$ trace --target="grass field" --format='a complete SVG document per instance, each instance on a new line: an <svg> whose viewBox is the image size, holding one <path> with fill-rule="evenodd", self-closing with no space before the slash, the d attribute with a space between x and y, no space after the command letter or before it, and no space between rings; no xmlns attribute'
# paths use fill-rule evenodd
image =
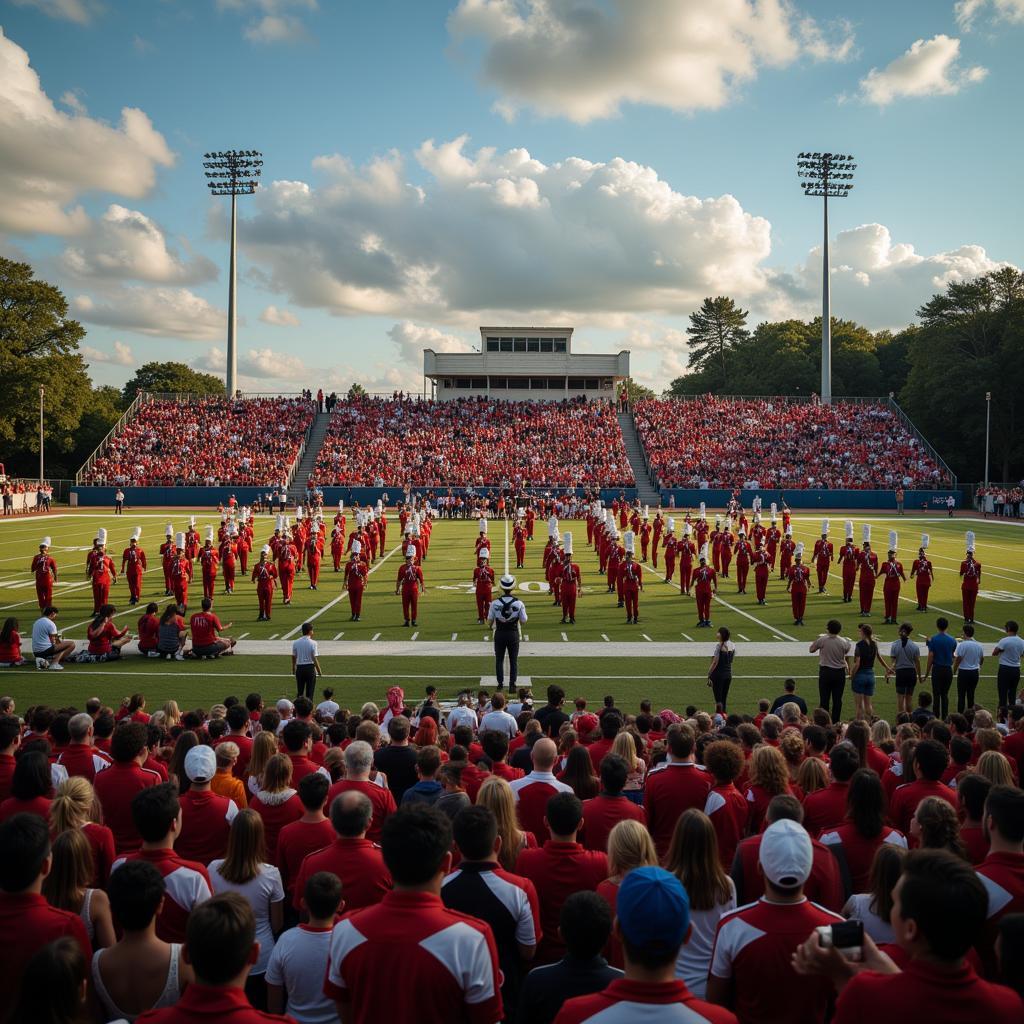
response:
<svg viewBox="0 0 1024 1024"><path fill-rule="evenodd" d="M215 610L241 644L237 655L214 662L176 663L130 658L123 664L70 666L61 676L20 668L0 677L0 689L14 695L22 708L39 700L62 705L96 694L111 702L136 689L146 692L152 705L172 696L185 705L207 705L229 694L258 689L268 698L290 693L287 651L303 620L314 619L325 672L346 704L381 698L386 687L397 681L412 695L434 681L447 696L493 672L486 630L477 623L471 584L475 523L438 521L424 568L425 582L417 628L404 628L394 585L399 562L397 517L391 516L387 550L372 568L360 623L349 622L349 603L327 558L317 592L309 591L306 575L297 576L293 605L285 607L277 593L271 623L258 623L254 585L239 578L234 595L216 594ZM563 626L542 578L543 528L527 549L526 568L517 571L503 522L491 522L492 563L500 576L507 554L530 614L520 658L520 675L529 675L538 691L554 680L594 701L612 692L628 705L648 696L660 706L709 703L705 674L712 644L711 630L696 630L695 602L646 566L639 625L629 625L597 572L597 556L587 547L584 523L561 524L574 532L576 556L585 578L575 626ZM189 510L130 512L119 518L97 511L60 511L48 517L0 521L0 617L17 616L25 634L37 613L34 586L28 567L41 536L50 534L61 577L54 600L61 610L58 623L67 637L83 639L92 608L91 589L84 576L84 557L99 525L108 529L108 550L118 566L132 528L138 524L151 565L144 582L143 601L166 602L157 552L167 521L184 530ZM1024 596L1024 532L1019 524L935 516L854 516L858 540L862 521L871 521L875 548L884 554L890 529L898 529L900 556L908 572L923 532L929 532L936 575L929 614L917 613L913 586L904 585L900 610L920 634L931 632L936 615L946 614L956 630L962 620L958 574L966 528L975 530L984 576L976 613L978 637L987 647L997 639L1007 618L1020 618ZM841 619L847 634L855 632L857 604L843 605L838 577L831 580L828 595L810 594L804 627L794 626L784 583L771 579L765 608L756 605L751 578L748 595L738 595L734 577L722 579L712 614L715 625L728 625L738 646L732 705L740 710L781 692L781 679L792 674L809 700L815 696L816 661L802 652L830 616ZM810 547L820 531L820 515L794 517L794 538ZM132 627L140 611L127 607L127 585L120 577L111 594L120 621ZM879 580L871 619L883 641L895 638L895 628L882 626L881 585ZM890 713L896 703L890 687L880 686L876 708ZM831 512L831 537L839 545L846 515ZM273 532L272 516L257 521L256 539L260 544ZM217 522L217 514L195 509L199 529ZM995 688L987 667L979 694L983 702ZM197 608L202 589L197 579L190 591L190 604Z"/></svg>

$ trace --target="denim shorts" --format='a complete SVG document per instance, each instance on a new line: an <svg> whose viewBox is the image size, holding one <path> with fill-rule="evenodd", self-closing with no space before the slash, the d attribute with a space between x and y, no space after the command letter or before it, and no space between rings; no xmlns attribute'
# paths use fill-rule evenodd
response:
<svg viewBox="0 0 1024 1024"><path fill-rule="evenodd" d="M875 675L873 669L865 669L857 672L852 681L852 691L856 694L869 697L874 696L875 690Z"/></svg>

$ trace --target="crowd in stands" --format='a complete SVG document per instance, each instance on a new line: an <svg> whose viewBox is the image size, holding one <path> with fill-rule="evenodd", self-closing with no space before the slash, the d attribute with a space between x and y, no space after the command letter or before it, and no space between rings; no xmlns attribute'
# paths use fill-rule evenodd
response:
<svg viewBox="0 0 1024 1024"><path fill-rule="evenodd" d="M444 401L363 397L338 401L312 476L318 485L389 486L407 484L415 486L485 486L508 480L515 489L526 486L574 487L578 486L627 487L635 484L613 407L609 403L574 400L539 402L507 402L478 397Z"/></svg>
<svg viewBox="0 0 1024 1024"><path fill-rule="evenodd" d="M295 398L272 398L250 399L204 398L190 401L156 399L141 406L136 416L108 442L105 449L83 476L83 484L135 486L161 486L268 485L286 481L315 413L311 403Z"/></svg>
<svg viewBox="0 0 1024 1024"><path fill-rule="evenodd" d="M893 410L881 404L866 404L837 401L830 405L774 398L745 400L707 395L685 400L644 399L634 402L636 430L649 460L651 471L662 487L749 487L882 489L937 487L949 481L918 439Z"/></svg>
<svg viewBox="0 0 1024 1024"><path fill-rule="evenodd" d="M49 512L53 496L53 486L47 481L42 482L6 479L3 475L3 467L0 463L0 498L4 517L40 511Z"/></svg>
<svg viewBox="0 0 1024 1024"><path fill-rule="evenodd" d="M536 707L530 692L465 694L443 706L433 685L414 703L395 685L384 703L344 709L326 689L318 706L305 697L266 706L259 692L183 713L173 700L151 713L140 693L113 709L92 698L80 708L36 705L19 718L12 698L0 700L0 1021L168 1023L208 1021L370 1022L571 1024L656 1019L752 1024L851 1024L891 1014L935 1023L1024 1019L1024 791L1024 705L1014 704L1001 722L979 706L938 720L923 702L893 721L833 723L824 709L810 710L790 680L777 701L761 700L757 714L621 707L611 695L595 713L581 697L570 707L557 684Z"/></svg>

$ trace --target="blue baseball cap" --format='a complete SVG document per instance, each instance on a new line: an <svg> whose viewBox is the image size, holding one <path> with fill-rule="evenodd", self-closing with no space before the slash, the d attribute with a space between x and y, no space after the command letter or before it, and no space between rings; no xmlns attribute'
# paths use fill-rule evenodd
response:
<svg viewBox="0 0 1024 1024"><path fill-rule="evenodd" d="M667 952L678 949L686 936L690 925L690 907L688 895L678 878L660 867L647 866L635 869L626 874L620 885L616 903L616 914L622 934L632 946L653 951L663 950Z"/></svg>

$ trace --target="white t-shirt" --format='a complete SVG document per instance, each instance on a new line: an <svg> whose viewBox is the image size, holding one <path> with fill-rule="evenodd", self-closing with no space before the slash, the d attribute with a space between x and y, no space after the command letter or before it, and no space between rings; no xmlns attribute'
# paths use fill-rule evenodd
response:
<svg viewBox="0 0 1024 1024"><path fill-rule="evenodd" d="M32 651L45 651L54 645L58 631L55 622L48 617L42 616L35 621L32 627Z"/></svg>
<svg viewBox="0 0 1024 1024"><path fill-rule="evenodd" d="M288 996L285 1011L300 1024L337 1024L337 1012L333 1001L323 994L323 983L327 970L332 929L315 930L306 925L300 925L283 933L279 938L269 961L266 972L266 983L286 988Z"/></svg>
<svg viewBox="0 0 1024 1024"><path fill-rule="evenodd" d="M491 731L505 734L511 739L518 735L519 729L515 718L503 710L499 711L492 711L483 716L480 725L480 732Z"/></svg>
<svg viewBox="0 0 1024 1024"><path fill-rule="evenodd" d="M690 920L692 931L690 938L680 949L676 962L675 973L687 986L694 995L701 999L705 998L708 977L716 933L721 916L737 907L735 884L730 877L728 881L731 896L729 900L708 910L691 910Z"/></svg>
<svg viewBox="0 0 1024 1024"><path fill-rule="evenodd" d="M336 702L332 700L324 700L316 708L317 713L326 717L333 718L340 709L340 705Z"/></svg>
<svg viewBox="0 0 1024 1024"><path fill-rule="evenodd" d="M318 646L316 641L308 636L303 636L293 641L292 648L292 652L296 659L296 665L298 666L314 664L314 659L318 657Z"/></svg>
<svg viewBox="0 0 1024 1024"><path fill-rule="evenodd" d="M870 909L870 904L873 897L871 893L852 894L843 909L843 916L850 920L858 920L863 922L865 932L878 944L886 943L890 944L895 942L895 936L890 922L882 919Z"/></svg>
<svg viewBox="0 0 1024 1024"><path fill-rule="evenodd" d="M1020 668L1022 656L1024 656L1024 639L1017 635L1009 634L997 642L996 647L1001 648L998 665L1014 668Z"/></svg>
<svg viewBox="0 0 1024 1024"><path fill-rule="evenodd" d="M954 656L961 659L959 670L979 670L984 652L982 645L972 638L960 640L955 649Z"/></svg>
<svg viewBox="0 0 1024 1024"><path fill-rule="evenodd" d="M259 959L250 973L255 974L265 973L275 945L270 918L270 904L284 900L285 896L279 869L271 864L262 864L259 874L248 882L240 885L223 879L218 870L224 859L218 859L209 864L208 871L214 895L226 892L235 892L244 897L253 909L256 923L255 937L260 945Z"/></svg>
<svg viewBox="0 0 1024 1024"><path fill-rule="evenodd" d="M477 715L475 711L467 706L457 706L449 711L448 720L448 729L451 733L456 727L465 725L475 729L477 725Z"/></svg>

